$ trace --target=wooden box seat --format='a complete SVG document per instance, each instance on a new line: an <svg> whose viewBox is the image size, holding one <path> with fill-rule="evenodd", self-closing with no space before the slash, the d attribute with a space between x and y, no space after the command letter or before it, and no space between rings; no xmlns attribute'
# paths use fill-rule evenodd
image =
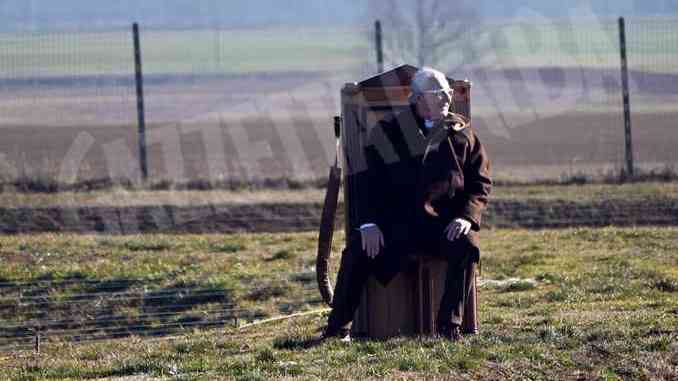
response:
<svg viewBox="0 0 678 381"><path fill-rule="evenodd" d="M352 328L352 335L358 337L367 337L381 339L397 336L428 335L436 333L436 318L444 289L446 262L438 257L428 256L417 256L412 259L412 265L408 270L397 275L387 287L382 286L375 278L371 277L363 293L361 305L356 313ZM472 276L467 282L468 299L465 306L462 330L466 333L474 334L478 332L477 316L476 269L476 263L469 263L467 270L467 276Z"/></svg>

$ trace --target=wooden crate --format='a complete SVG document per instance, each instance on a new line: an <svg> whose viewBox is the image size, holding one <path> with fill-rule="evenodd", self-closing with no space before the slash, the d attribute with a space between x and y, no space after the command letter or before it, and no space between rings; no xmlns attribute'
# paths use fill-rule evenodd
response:
<svg viewBox="0 0 678 381"><path fill-rule="evenodd" d="M363 292L361 304L355 315L352 328L352 335L358 337L367 337L379 339L384 339L395 336L430 335L436 332L436 319L444 289L446 262L439 258L429 256L413 259L412 267L396 276L386 288L373 278L369 280L367 286ZM464 310L464 314L462 330L466 333L478 334L477 312L476 271L474 263L470 263L466 271L467 277L467 289L469 293Z"/></svg>

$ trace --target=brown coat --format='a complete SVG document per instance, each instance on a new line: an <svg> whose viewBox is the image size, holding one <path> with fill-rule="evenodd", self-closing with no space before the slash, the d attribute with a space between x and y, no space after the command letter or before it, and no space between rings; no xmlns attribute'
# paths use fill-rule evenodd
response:
<svg viewBox="0 0 678 381"><path fill-rule="evenodd" d="M366 205L360 217L360 223L374 222L387 232L394 225L409 224L422 218L436 218L448 223L459 216L473 223L469 239L474 246L478 247L478 232L481 225L481 215L487 204L492 185L488 155L470 124L460 115L452 114L429 132L413 107L406 110L379 122L373 129L365 153L368 169L366 173L368 188L360 205Z"/></svg>

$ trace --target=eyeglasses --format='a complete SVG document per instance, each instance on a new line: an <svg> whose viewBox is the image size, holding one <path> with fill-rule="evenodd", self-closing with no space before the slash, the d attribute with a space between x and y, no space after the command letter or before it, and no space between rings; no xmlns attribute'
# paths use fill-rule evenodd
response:
<svg viewBox="0 0 678 381"><path fill-rule="evenodd" d="M435 96L438 100L445 101L451 101L452 97L452 90L450 89L442 89L438 90L428 90L420 92L424 95Z"/></svg>

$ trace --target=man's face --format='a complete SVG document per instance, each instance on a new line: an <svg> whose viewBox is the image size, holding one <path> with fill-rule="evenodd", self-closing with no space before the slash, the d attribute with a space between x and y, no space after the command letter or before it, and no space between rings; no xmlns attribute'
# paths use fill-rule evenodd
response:
<svg viewBox="0 0 678 381"><path fill-rule="evenodd" d="M451 103L451 94L445 90L440 89L436 90L432 90L424 91L417 99L417 111L422 118L429 120L438 120L447 116Z"/></svg>

